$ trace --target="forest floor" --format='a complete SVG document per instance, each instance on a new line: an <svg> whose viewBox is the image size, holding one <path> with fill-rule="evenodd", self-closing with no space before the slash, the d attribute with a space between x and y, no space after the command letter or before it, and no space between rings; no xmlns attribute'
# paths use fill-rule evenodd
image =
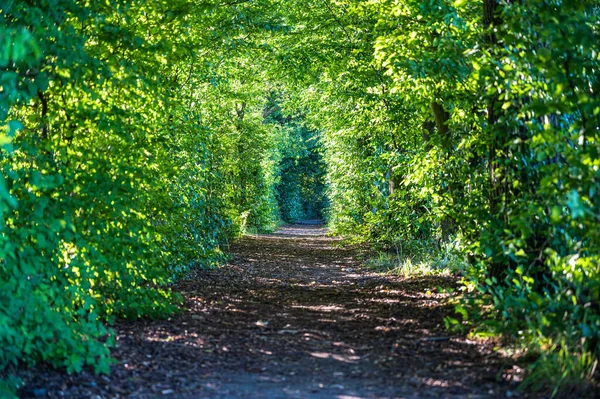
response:
<svg viewBox="0 0 600 399"><path fill-rule="evenodd" d="M213 270L198 270L175 286L185 300L185 312L167 320L155 321L120 322L114 328L118 341L112 355L119 361L107 376L97 376L90 372L70 376L58 371L36 369L21 376L26 384L21 393L23 397L80 398L100 399L117 398L147 399L160 398L194 399L217 398L327 399L410 398L501 398L518 396L511 385L497 382L497 376L512 372L493 351L491 343L475 342L461 336L453 336L444 328L443 317L452 313L452 306L445 303L446 295L437 289L457 284L452 278L436 276L408 278L378 274L361 267L362 249L341 246L339 239L327 237L325 229L317 225L303 224L284 227L275 234L245 237L233 247L234 257L225 267Z"/></svg>

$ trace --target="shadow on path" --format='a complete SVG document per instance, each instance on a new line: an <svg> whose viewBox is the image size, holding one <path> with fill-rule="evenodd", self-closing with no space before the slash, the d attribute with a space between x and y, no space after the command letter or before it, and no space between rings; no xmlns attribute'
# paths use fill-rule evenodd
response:
<svg viewBox="0 0 600 399"><path fill-rule="evenodd" d="M319 223L285 226L275 234L246 237L233 247L235 256L229 264L218 270L199 270L175 287L185 297L186 312L168 320L120 323L115 328L119 340L114 355L119 361L109 376L97 376L87 373L72 377L50 371L32 376L44 381L49 397L86 398L229 398L234 399L251 398L376 399L395 398L474 398L505 397L505 389L495 381L499 365L490 348L461 337L449 337L443 327L443 317L452 311L442 304L445 294L438 293L437 287L455 284L451 279L436 277L406 279L378 275L364 270L358 262L359 250L340 247L339 240L327 237L325 229Z"/></svg>

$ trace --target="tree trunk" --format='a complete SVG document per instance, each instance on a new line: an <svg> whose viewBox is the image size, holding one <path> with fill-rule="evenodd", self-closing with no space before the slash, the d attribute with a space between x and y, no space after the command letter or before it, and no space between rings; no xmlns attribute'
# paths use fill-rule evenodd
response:
<svg viewBox="0 0 600 399"><path fill-rule="evenodd" d="M487 110L487 119L486 123L489 136L488 165L489 184L490 184L488 197L490 218L495 221L499 211L498 208L502 198L502 186L496 174L497 161L498 139L494 127L498 119L496 112L496 106L498 102L498 95L494 94L488 101L486 108ZM493 56L498 43L498 39L495 31L495 27L499 26L500 22L498 15L498 0L483 0L483 14L482 19L484 32L483 37L483 46L487 48ZM494 259L488 268L489 275L499 278L505 273L506 265Z"/></svg>

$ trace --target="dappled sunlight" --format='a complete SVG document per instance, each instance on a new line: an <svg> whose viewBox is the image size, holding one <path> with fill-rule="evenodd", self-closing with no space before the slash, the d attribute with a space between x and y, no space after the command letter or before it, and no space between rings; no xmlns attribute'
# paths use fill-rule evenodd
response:
<svg viewBox="0 0 600 399"><path fill-rule="evenodd" d="M316 306L298 305L291 305L292 308L294 308L312 310L316 312L321 312L330 313L328 312L343 310L344 308L339 306L333 305L320 305Z"/></svg>
<svg viewBox="0 0 600 399"><path fill-rule="evenodd" d="M352 356L342 355L324 352L313 352L309 354L309 355L316 358L323 359L332 359L336 360L340 362L349 363L355 363L362 358L359 356Z"/></svg>
<svg viewBox="0 0 600 399"><path fill-rule="evenodd" d="M399 299L385 298L372 298L367 300L370 302L373 302L390 304L395 303L401 303L401 300Z"/></svg>
<svg viewBox="0 0 600 399"><path fill-rule="evenodd" d="M340 375L376 375L392 365L397 365L407 372L416 365L429 363L441 356L453 356L457 358L443 367L445 373L449 370L458 373L475 366L470 357L478 355L478 346L467 344L464 339L438 340L441 331L447 306L441 302L448 294L437 292L437 287L446 284L446 277L420 277L412 279L381 275L364 270L353 255L357 250L339 249L331 250L334 239L322 236L324 231L305 233L309 226L287 227L275 235L247 237L237 245L238 257L224 270L202 271L204 285L196 286L197 292L204 292L202 314L207 318L196 328L211 337L212 352L201 354L206 359L225 353L230 365L239 361L248 369L258 373L273 373L273 367L289 379L304 374L319 378L312 370L340 366L342 370L334 371ZM429 380L413 379L409 386L429 386L444 389L450 387L443 378L430 376ZM226 287L232 284L236 288L234 297L218 290L232 291ZM289 232L302 238L278 237ZM295 360L293 364L285 363L287 358ZM470 348L469 355L465 358L465 348ZM230 356L243 356L238 361ZM223 352L222 346L227 346L227 352Z"/></svg>
<svg viewBox="0 0 600 399"><path fill-rule="evenodd" d="M519 396L497 381L526 379L522 389L539 388L542 395L595 396L600 392L600 38L600 0L513 1L509 0L287 0L0 0L0 396L97 399L330 399Z"/></svg>
<svg viewBox="0 0 600 399"><path fill-rule="evenodd" d="M280 240L284 239L289 240L295 240L300 246L304 243L298 239L305 238L332 241L334 238L325 237L328 232L327 228L321 223L318 224L310 225L301 225L299 224L283 226L276 233L267 235L255 235L252 237L260 238L266 240ZM335 240L340 240L340 238L336 238Z"/></svg>
<svg viewBox="0 0 600 399"><path fill-rule="evenodd" d="M320 398L362 398L367 384L375 389L364 396L370 398L392 398L405 391L408 396L424 388L445 397L445 392L467 392L466 387L455 381L476 382L483 371L490 372L495 369L482 363L479 344L459 336L446 338L448 332L443 329L443 318L448 309L443 296L431 292L431 288L444 284L444 280L423 278L410 279L381 275L363 269L356 256L358 249L329 249L333 239L323 236L320 228L315 231L301 239L280 239L273 236L247 237L235 245L236 257L222 269L196 270L192 276L177 283L176 289L184 295L185 311L168 319L139 323L121 322L116 325L118 366L113 369L112 378L131 380L140 392L147 392L146 386L160 386L160 391L171 389L185 393L182 398L224 397L224 392L262 390L280 398L311 398L314 392L321 392ZM171 377L164 376L156 380L156 370L169 370ZM290 232L305 231L314 227L301 226L284 230ZM485 391L498 388L488 382Z"/></svg>

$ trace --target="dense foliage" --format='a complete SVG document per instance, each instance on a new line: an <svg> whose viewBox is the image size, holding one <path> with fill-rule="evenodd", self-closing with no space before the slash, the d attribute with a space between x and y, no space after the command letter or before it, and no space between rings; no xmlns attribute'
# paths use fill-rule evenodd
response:
<svg viewBox="0 0 600 399"><path fill-rule="evenodd" d="M222 259L229 240L244 230L269 230L279 222L327 215L332 231L386 247L442 248L450 241L469 265L464 308L474 308L478 324L505 335L537 357L528 381L558 387L589 381L597 370L600 351L600 149L599 6L597 1L487 0L376 0L207 2L110 0L105 2L67 0L10 1L0 4L0 123L1 132L0 231L0 348L0 369L19 362L47 361L77 372L85 363L106 371L111 333L103 326L114 317L157 317L173 311L177 300L166 287L192 266L209 266Z"/></svg>
<svg viewBox="0 0 600 399"><path fill-rule="evenodd" d="M476 290L465 298L480 323L509 337L540 358L532 366L528 383L561 387L592 379L600 356L599 195L600 116L598 67L599 9L596 1L486 1L466 2L393 0L372 2L338 2L322 11L337 31L328 34L328 45L339 53L325 67L320 79L301 95L312 106L313 125L322 128L329 171L332 226L336 231L391 247L430 247L454 240L470 264L468 290ZM493 309L481 316L480 309Z"/></svg>
<svg viewBox="0 0 600 399"><path fill-rule="evenodd" d="M324 177L326 169L322 156L322 147L317 133L306 128L303 124L301 116L291 117L284 117L277 108L277 112L272 115L269 120L279 125L285 131L283 135L286 141L281 145L280 158L278 164L278 180L275 186L277 203L280 211L280 216L283 221L292 223L308 219L322 220L324 216L324 211L327 207L327 199L325 195ZM279 108L275 103L275 107Z"/></svg>
<svg viewBox="0 0 600 399"><path fill-rule="evenodd" d="M267 227L277 221L274 185L276 171L272 155L281 129L263 123L262 112L267 88L260 76L243 67L245 47L229 50L227 60L220 53L235 45L240 21L231 21L227 9L194 7L187 2L149 1L134 5L127 1L93 2L47 0L32 5L22 1L3 2L0 9L0 65L2 69L0 103L2 126L1 184L0 291L0 369L19 362L45 361L78 372L85 363L106 372L109 358L106 346L112 339L103 322L116 317L156 317L174 312L177 301L166 285L193 265L209 266L223 258L227 241L248 226ZM207 20L214 29L206 32Z"/></svg>

